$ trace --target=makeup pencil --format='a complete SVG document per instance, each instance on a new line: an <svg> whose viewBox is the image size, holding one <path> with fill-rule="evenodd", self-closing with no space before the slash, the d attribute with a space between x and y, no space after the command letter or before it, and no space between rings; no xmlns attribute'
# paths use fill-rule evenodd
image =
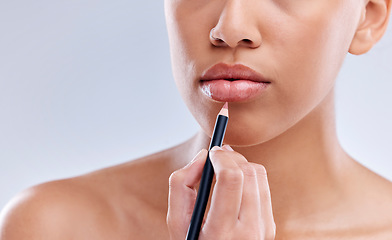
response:
<svg viewBox="0 0 392 240"><path fill-rule="evenodd" d="M203 170L198 192L196 200L187 235L186 240L196 240L198 239L201 226L204 216L208 200L210 194L211 186L214 174L213 167L208 154ZM209 151L215 146L221 147L225 133L228 120L228 103L226 102L220 111L217 117L213 133L209 147Z"/></svg>

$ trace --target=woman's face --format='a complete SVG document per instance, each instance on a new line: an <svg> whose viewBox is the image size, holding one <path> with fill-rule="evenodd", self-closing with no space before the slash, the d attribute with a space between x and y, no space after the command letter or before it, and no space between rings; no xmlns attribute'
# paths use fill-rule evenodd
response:
<svg viewBox="0 0 392 240"><path fill-rule="evenodd" d="M205 132L211 136L216 116L225 101L229 101L230 118L225 139L225 143L237 146L253 145L267 141L281 134L304 118L324 100L332 95L335 79L346 55L358 24L363 3L356 0L166 0L165 9L171 52L174 78L181 94L191 112ZM253 69L259 78L254 79L242 65ZM207 71L214 66L215 68L206 75Z"/></svg>

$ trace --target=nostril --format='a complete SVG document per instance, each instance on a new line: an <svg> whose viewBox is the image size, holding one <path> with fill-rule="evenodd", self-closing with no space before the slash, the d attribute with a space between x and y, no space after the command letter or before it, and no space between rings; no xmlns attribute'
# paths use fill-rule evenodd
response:
<svg viewBox="0 0 392 240"><path fill-rule="evenodd" d="M226 45L225 41L219 38L212 37L212 44L216 46L226 46Z"/></svg>
<svg viewBox="0 0 392 240"><path fill-rule="evenodd" d="M250 33L243 33L237 29L239 31L231 32L227 29L218 28L214 28L210 30L210 42L214 45L218 47L224 47L228 46L229 47L234 48L238 46L248 47L252 48L256 48L260 45L258 37L254 34L256 38L252 38Z"/></svg>
<svg viewBox="0 0 392 240"><path fill-rule="evenodd" d="M236 44L242 46L246 47L257 48L259 46L258 41L254 41L250 39L246 38L243 39Z"/></svg>
<svg viewBox="0 0 392 240"><path fill-rule="evenodd" d="M246 44L252 44L252 41L249 39L243 39L242 42Z"/></svg>
<svg viewBox="0 0 392 240"><path fill-rule="evenodd" d="M225 42L223 40L218 38L214 38L214 40L220 43Z"/></svg>

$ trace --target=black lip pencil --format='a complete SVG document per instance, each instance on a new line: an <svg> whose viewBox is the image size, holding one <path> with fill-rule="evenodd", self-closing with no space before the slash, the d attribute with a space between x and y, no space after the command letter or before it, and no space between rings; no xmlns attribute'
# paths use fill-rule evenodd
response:
<svg viewBox="0 0 392 240"><path fill-rule="evenodd" d="M203 221L204 216L208 200L210 194L211 186L214 174L213 167L208 154L203 170L196 200L187 235L186 240L197 240L199 236L201 225ZM228 103L226 102L220 111L217 117L213 133L209 147L209 151L215 146L221 147L225 133L229 115L228 114Z"/></svg>

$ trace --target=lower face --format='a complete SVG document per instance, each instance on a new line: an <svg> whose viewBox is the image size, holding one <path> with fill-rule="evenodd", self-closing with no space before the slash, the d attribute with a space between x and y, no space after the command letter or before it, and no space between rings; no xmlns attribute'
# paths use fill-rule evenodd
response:
<svg viewBox="0 0 392 240"><path fill-rule="evenodd" d="M206 90L202 76L209 68L219 63L224 63L229 65L240 64L247 66L264 76L270 82L249 98L227 97L222 99L229 102L230 119L225 138L225 143L235 146L255 145L269 140L288 130L315 109L333 90L336 77L347 53L359 19L360 7L357 0L246 0L199 0L195 1L183 0L165 0L165 9L174 77L178 88L187 106L205 133L211 136L217 114L224 103L221 98L212 96ZM259 36L262 43L256 47L242 46L216 46L210 39L211 28L216 28L219 23L220 28L225 29L226 38L241 31L245 38L247 33ZM242 26L236 28L235 21L241 22ZM222 84L234 84L228 82Z"/></svg>

